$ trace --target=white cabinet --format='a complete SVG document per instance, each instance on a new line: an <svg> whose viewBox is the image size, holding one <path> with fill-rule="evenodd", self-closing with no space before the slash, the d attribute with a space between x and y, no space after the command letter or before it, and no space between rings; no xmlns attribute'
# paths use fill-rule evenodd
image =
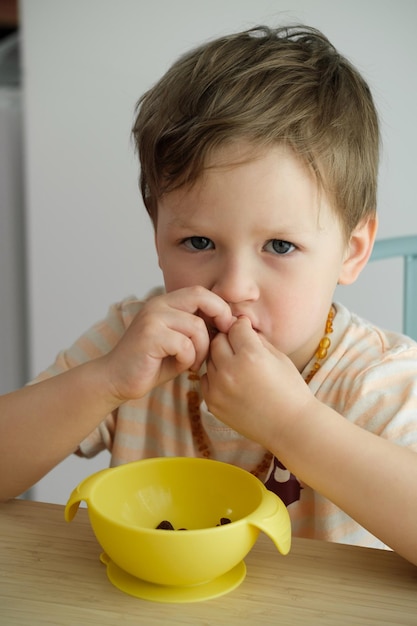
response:
<svg viewBox="0 0 417 626"><path fill-rule="evenodd" d="M22 385L26 378L26 296L23 194L22 120L22 101L19 81L18 42L13 35L0 42L0 393L4 393Z"/></svg>

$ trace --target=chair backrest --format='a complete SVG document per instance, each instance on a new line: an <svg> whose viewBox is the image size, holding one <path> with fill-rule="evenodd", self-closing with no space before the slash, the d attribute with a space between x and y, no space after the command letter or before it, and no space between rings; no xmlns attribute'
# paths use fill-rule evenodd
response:
<svg viewBox="0 0 417 626"><path fill-rule="evenodd" d="M404 262L403 273L404 278L403 285L403 332L417 341L417 235L409 236L395 237L379 240L375 242L373 251L370 260L374 261L396 257L402 257Z"/></svg>

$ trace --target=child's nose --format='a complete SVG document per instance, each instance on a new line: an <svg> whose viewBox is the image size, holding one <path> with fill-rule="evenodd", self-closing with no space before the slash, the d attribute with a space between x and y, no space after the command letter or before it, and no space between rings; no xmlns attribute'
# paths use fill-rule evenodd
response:
<svg viewBox="0 0 417 626"><path fill-rule="evenodd" d="M257 300L259 296L259 287L254 272L245 263L234 263L222 266L211 290L227 302L232 303L238 303L253 300Z"/></svg>

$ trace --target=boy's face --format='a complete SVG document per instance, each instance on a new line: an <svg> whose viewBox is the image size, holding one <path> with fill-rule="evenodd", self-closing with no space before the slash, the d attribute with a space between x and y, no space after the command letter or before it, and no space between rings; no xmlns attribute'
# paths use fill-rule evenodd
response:
<svg viewBox="0 0 417 626"><path fill-rule="evenodd" d="M313 177L289 149L278 146L254 154L254 158L242 162L244 145L219 149L213 156L208 168L195 185L168 193L158 202L158 217L155 236L158 255L167 291L198 284L214 292L229 303L234 315L246 315L251 321L253 328L278 349L288 355L301 371L313 355L323 334L335 287L338 281L350 282L350 276L344 276L347 247L340 223L328 203L325 194L319 194Z"/></svg>

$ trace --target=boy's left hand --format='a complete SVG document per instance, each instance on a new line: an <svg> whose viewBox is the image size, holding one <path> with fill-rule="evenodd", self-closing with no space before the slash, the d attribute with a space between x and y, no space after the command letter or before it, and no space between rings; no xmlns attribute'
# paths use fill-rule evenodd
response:
<svg viewBox="0 0 417 626"><path fill-rule="evenodd" d="M272 440L279 439L279 432L294 420L299 413L305 409L307 403L314 397L294 365L287 356L277 350L253 330L249 319L241 317L234 323L227 334L219 333L212 339L207 365L207 372L201 381L203 395L209 409L216 417L238 432L270 449Z"/></svg>

